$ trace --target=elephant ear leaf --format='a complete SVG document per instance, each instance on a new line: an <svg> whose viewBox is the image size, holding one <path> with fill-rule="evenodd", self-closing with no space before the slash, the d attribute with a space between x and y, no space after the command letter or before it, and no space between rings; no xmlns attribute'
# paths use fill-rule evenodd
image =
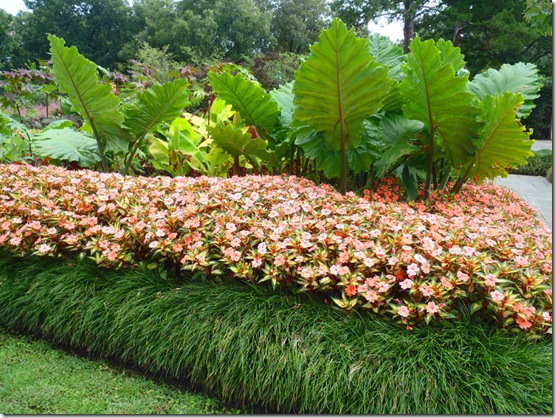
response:
<svg viewBox="0 0 556 418"><path fill-rule="evenodd" d="M253 138L249 132L243 132L243 130L231 124L225 125L221 123L214 126L210 126L208 130L213 139L213 143L234 157L245 156L253 164L253 155L273 165L278 165L277 158L266 149L267 142L260 138Z"/></svg>
<svg viewBox="0 0 556 418"><path fill-rule="evenodd" d="M482 112L480 119L486 122L480 132L480 137L476 142L476 151L473 158L468 165L464 174L463 179L476 178L480 181L486 178L493 178L497 176L507 176L507 168L514 168L527 162L527 158L534 154L530 151L533 142L528 138L531 134L519 121L516 116L516 110L523 102L523 97L519 94L507 92L501 95L484 95L482 99L478 104Z"/></svg>
<svg viewBox="0 0 556 418"><path fill-rule="evenodd" d="M211 72L208 77L210 85L218 96L232 106L233 110L237 111L246 122L246 123L255 127L260 135L267 140L271 140L271 134L278 122L279 114L278 105L273 99L271 95L266 93L263 88L256 83L248 80L241 72L234 76L225 72L221 74Z"/></svg>
<svg viewBox="0 0 556 418"><path fill-rule="evenodd" d="M188 104L189 91L187 88L189 82L185 79L179 79L167 82L163 85L154 85L149 89L137 94L136 102L124 112L125 120L124 125L132 134L135 140L141 140L159 124L164 122L170 123L175 119L180 116L183 110Z"/></svg>
<svg viewBox="0 0 556 418"><path fill-rule="evenodd" d="M95 139L84 133L80 132L68 127L58 129L48 129L40 133L35 134L33 138L34 151L42 157L49 157L56 160L76 162L82 167L92 167L100 161Z"/></svg>
<svg viewBox="0 0 556 418"><path fill-rule="evenodd" d="M357 38L354 30L348 31L345 25L338 17L332 21L330 29L321 31L320 40L310 48L311 54L296 73L293 90L295 107L294 118L314 128L324 139L323 146L330 150L340 150L345 140L345 150L357 147L361 139L360 131L364 120L376 111L381 105L381 100L389 91L392 81L388 77L388 69L374 60L370 53L369 40Z"/></svg>
<svg viewBox="0 0 556 418"><path fill-rule="evenodd" d="M506 92L519 93L523 96L524 103L519 109L517 114L519 118L524 118L528 117L535 106L534 100L539 97L538 91L542 86L538 80L537 67L533 64L520 62L512 65L505 64L498 70L490 69L483 73L475 76L473 80L468 84L467 89L474 94L478 100L482 99L485 94L494 95Z"/></svg>
<svg viewBox="0 0 556 418"><path fill-rule="evenodd" d="M118 110L120 102L119 98L111 93L112 88L111 84L100 84L97 73L97 65L90 61L80 54L75 46L67 48L64 40L53 35L48 35L53 65L52 71L53 79L58 85L63 93L67 94L72 105L77 110L90 126L97 141L99 152L103 153L105 149L111 149L115 151L120 151L128 147L128 136L122 128L123 117Z"/></svg>
<svg viewBox="0 0 556 418"><path fill-rule="evenodd" d="M405 62L405 55L402 49L393 42L388 37L375 33L369 36L370 52L376 61L387 66L389 69L389 76L399 82L403 77L403 73L401 69L401 64Z"/></svg>
<svg viewBox="0 0 556 418"><path fill-rule="evenodd" d="M404 69L407 75L400 84L400 93L407 100L403 107L404 113L410 119L418 120L424 123L426 129L429 133L433 132L438 135L438 141L434 141L432 145L437 143L444 151L452 167L457 168L467 161L473 149L473 142L481 125L477 120L480 111L473 105L473 95L465 90L468 80L466 76L456 76L454 64L461 65L456 51L450 51L451 43L442 43L442 51L436 47L433 40L422 41L416 37L410 44L411 53L407 57L408 64ZM449 59L444 63L443 58Z"/></svg>

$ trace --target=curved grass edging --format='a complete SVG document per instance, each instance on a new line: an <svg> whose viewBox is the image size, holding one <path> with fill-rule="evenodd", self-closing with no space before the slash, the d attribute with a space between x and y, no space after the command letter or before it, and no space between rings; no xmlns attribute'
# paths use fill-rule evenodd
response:
<svg viewBox="0 0 556 418"><path fill-rule="evenodd" d="M522 337L483 328L473 323L457 323L407 330L400 326L365 315L345 314L303 295L293 296L241 284L163 279L154 271L125 270L115 271L98 268L88 261L75 260L67 261L32 257L21 258L2 252L0 256L0 325L34 333L88 352L117 358L155 373L201 385L207 393L215 394L226 402L260 404L281 413L390 414L552 414L552 343L545 337L537 342L525 342Z"/></svg>

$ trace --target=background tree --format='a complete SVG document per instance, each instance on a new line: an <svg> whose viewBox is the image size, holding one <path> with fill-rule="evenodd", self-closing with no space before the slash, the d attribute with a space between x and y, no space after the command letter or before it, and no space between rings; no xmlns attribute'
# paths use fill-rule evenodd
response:
<svg viewBox="0 0 556 418"><path fill-rule="evenodd" d="M305 53L309 51L309 46L318 40L321 29L326 27L330 19L330 10L326 0L282 0L275 3L271 29L273 34L277 41L277 49L282 52L286 52Z"/></svg>
<svg viewBox="0 0 556 418"><path fill-rule="evenodd" d="M126 0L24 0L26 7L31 11L20 14L18 27L21 43L20 47L24 50L28 59L40 58L47 59L49 46L46 34L51 33L65 39L68 45L75 45L81 52L99 65L106 67L113 67L123 62L118 61L119 52L126 41L131 38L132 34L129 29L131 8Z"/></svg>
<svg viewBox="0 0 556 418"><path fill-rule="evenodd" d="M271 46L273 41L270 31L272 16L271 11L263 11L251 0L236 0L232 2L224 0L182 0L176 4L178 17L183 19L187 23L181 35L184 44L188 46L189 56L204 59L214 57L224 57L233 61L237 61L244 57L266 50Z"/></svg>
<svg viewBox="0 0 556 418"><path fill-rule="evenodd" d="M524 123L535 131L533 135L534 139L550 139L552 104L552 43L551 32L543 24L548 18L542 14L547 13L551 20L551 8L546 6L547 0L531 0L527 3L521 0L502 0L498 2L487 2L479 0L443 0L438 13L425 15L416 23L416 30L422 38L438 39L442 38L450 40L464 52L466 57L466 67L472 76L490 68L498 68L503 64L514 64L518 62L530 62L537 66L544 86L540 92L541 97L536 101L537 106ZM528 13L533 13L533 21L527 19ZM528 8L528 4L536 5L537 9Z"/></svg>
<svg viewBox="0 0 556 418"><path fill-rule="evenodd" d="M0 69L4 70L13 68L14 62L14 54L17 48L14 29L15 29L14 17L10 14L2 9L0 9Z"/></svg>
<svg viewBox="0 0 556 418"><path fill-rule="evenodd" d="M391 0L349 0L345 1L341 0L332 0L331 7L334 16L340 17L349 26L353 27L361 34L368 34L368 25L371 20L376 21L382 17L386 18L388 22L398 20L403 22L403 49L406 54L409 50L409 44L415 35L415 22L422 16L427 13L434 13L438 10L436 1L426 0L405 0L401 1Z"/></svg>

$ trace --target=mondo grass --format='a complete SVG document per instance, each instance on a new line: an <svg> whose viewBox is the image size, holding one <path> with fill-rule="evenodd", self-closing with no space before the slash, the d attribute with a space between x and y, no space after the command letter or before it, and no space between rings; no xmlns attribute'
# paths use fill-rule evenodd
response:
<svg viewBox="0 0 556 418"><path fill-rule="evenodd" d="M4 414L158 414L209 414L230 412L220 407L217 401L197 394L187 393L170 386L158 384L137 374L131 374L103 361L92 361L75 356L51 346L48 342L33 340L27 337L5 332L0 329L0 412Z"/></svg>
<svg viewBox="0 0 556 418"><path fill-rule="evenodd" d="M161 277L156 271L128 270L113 271L100 268L85 260L65 261L35 257L19 258L4 252L0 254L0 322L3 326L36 334L93 354L116 358L146 371L202 387L206 393L236 405L255 404L282 413L387 414L552 414L552 343L548 337L529 343L521 336L483 327L469 320L444 325L416 327L412 330L365 314L347 314L304 295L293 295L244 284Z"/></svg>

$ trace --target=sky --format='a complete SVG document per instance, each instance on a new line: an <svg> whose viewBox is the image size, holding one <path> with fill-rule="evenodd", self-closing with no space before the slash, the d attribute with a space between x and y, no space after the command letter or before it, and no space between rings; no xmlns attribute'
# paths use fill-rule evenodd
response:
<svg viewBox="0 0 556 418"><path fill-rule="evenodd" d="M388 36L391 40L395 42L403 39L403 22L394 22L388 25L385 18L380 18L377 24L370 22L368 27L371 32L375 32L380 34L384 36Z"/></svg>
<svg viewBox="0 0 556 418"><path fill-rule="evenodd" d="M15 15L20 10L26 10L23 0L0 0L0 8L3 9L11 14Z"/></svg>
<svg viewBox="0 0 556 418"><path fill-rule="evenodd" d="M370 23L368 28L373 32L377 32L383 35L390 37L394 41L403 40L403 33L402 24L398 22L391 24L386 24L385 19L381 19L378 24ZM20 10L26 10L23 0L0 0L0 7L10 13L15 15Z"/></svg>

